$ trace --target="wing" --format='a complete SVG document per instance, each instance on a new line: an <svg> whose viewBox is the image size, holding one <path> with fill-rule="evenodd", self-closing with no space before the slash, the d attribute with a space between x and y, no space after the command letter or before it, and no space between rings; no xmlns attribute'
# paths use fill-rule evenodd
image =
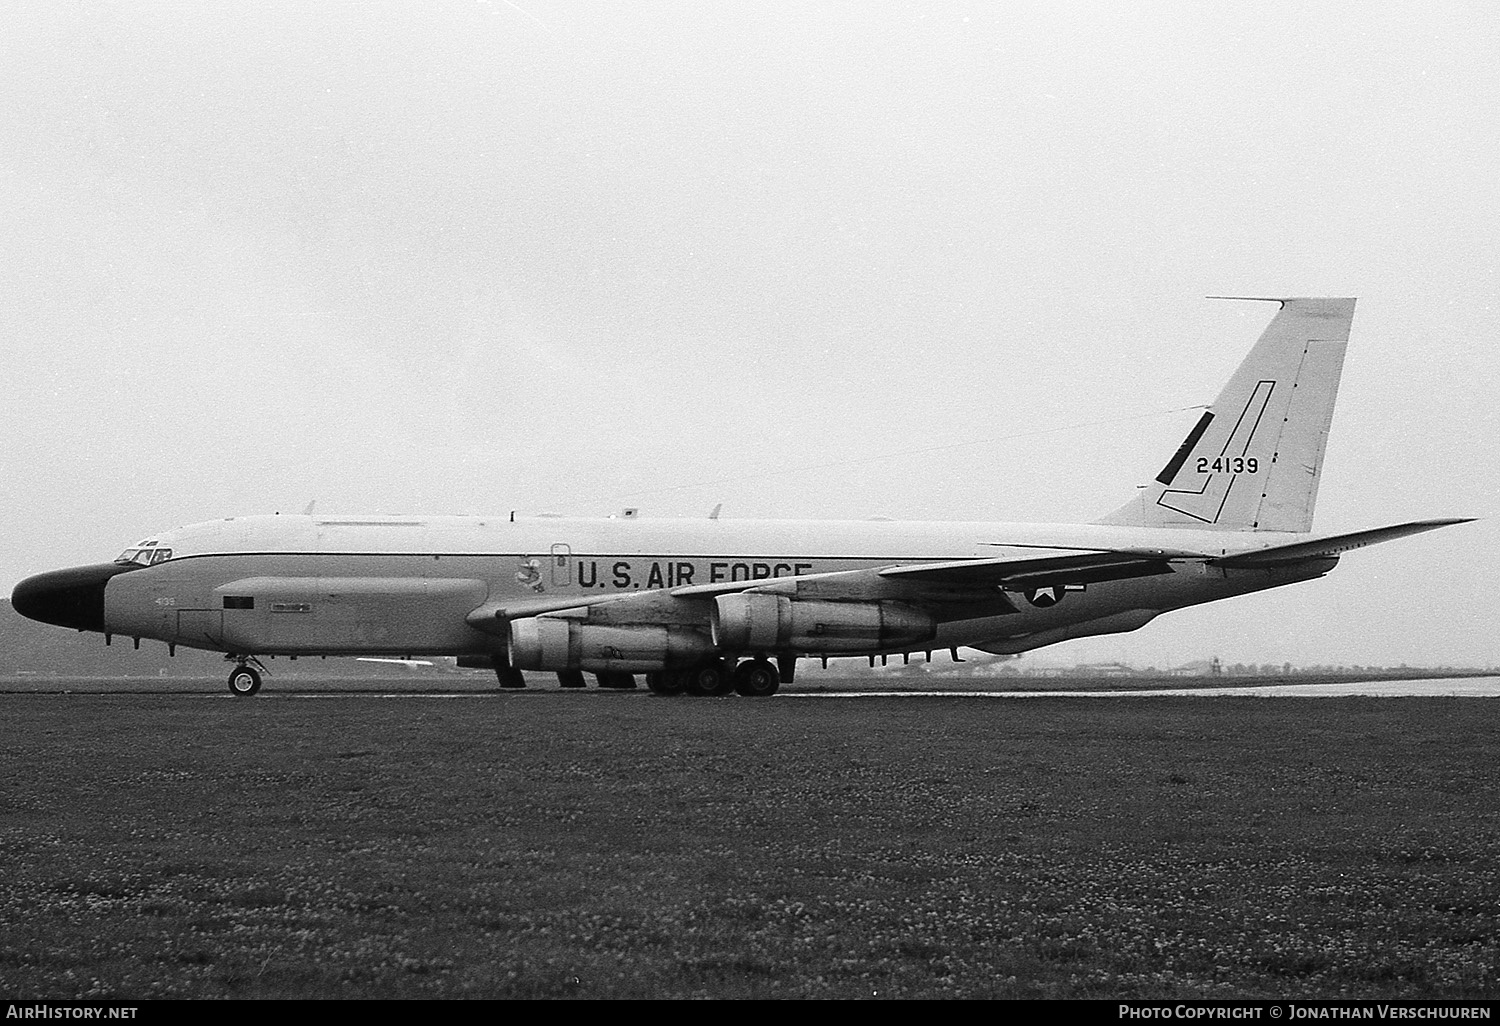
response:
<svg viewBox="0 0 1500 1026"><path fill-rule="evenodd" d="M713 597L750 591L804 598L862 600L898 599L917 602L932 611L938 621L1010 614L1018 611L1004 593L1065 584L1082 584L1171 573L1171 559L1207 559L1212 554L1166 549L1047 549L1032 547L1020 554L702 585L591 596L564 596L542 599L501 599L482 604L465 618L471 626L489 633L504 634L511 620L544 615L601 622L706 622Z"/></svg>
<svg viewBox="0 0 1500 1026"><path fill-rule="evenodd" d="M1418 521L1222 555L1189 550L1162 548L1081 549L1029 547L1010 555L786 577L590 596L563 596L541 599L499 599L481 605L465 617L471 626L489 633L504 634L512 620L544 615L604 622L706 622L713 597L740 592L761 592L809 598L867 600L898 599L923 603L939 621L1013 613L1017 609L1004 595L1029 589L1129 579L1173 573L1173 561L1202 561L1227 569L1267 567L1338 555L1353 549L1472 520L1468 517Z"/></svg>

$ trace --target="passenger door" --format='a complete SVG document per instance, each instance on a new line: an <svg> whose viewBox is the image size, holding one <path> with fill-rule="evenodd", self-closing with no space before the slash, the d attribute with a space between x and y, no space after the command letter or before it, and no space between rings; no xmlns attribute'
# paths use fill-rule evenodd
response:
<svg viewBox="0 0 1500 1026"><path fill-rule="evenodd" d="M570 546L564 542L551 545L551 580L553 587L569 587L572 583L572 562Z"/></svg>

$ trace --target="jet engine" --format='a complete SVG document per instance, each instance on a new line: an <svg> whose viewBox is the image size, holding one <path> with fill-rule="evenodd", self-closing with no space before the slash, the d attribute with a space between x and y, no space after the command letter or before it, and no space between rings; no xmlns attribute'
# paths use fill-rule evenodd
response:
<svg viewBox="0 0 1500 1026"><path fill-rule="evenodd" d="M779 595L752 592L717 596L712 616L713 643L724 650L762 652L782 650L822 653L864 653L871 650L931 639L935 633L935 621L929 615L898 602L846 602L799 600Z"/></svg>
<svg viewBox="0 0 1500 1026"><path fill-rule="evenodd" d="M711 641L700 632L689 628L649 625L612 626L581 624L563 618L540 616L512 621L510 628L509 658L512 667L525 670L585 670L593 672L653 672L672 666L689 666L713 655Z"/></svg>

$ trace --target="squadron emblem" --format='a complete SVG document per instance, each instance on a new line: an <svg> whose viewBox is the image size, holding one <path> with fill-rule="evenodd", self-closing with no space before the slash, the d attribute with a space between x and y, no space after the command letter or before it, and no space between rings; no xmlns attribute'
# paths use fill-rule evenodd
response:
<svg viewBox="0 0 1500 1026"><path fill-rule="evenodd" d="M514 576L517 582L539 593L544 590L541 569L541 561L534 558L530 559L523 557L520 561L518 570Z"/></svg>

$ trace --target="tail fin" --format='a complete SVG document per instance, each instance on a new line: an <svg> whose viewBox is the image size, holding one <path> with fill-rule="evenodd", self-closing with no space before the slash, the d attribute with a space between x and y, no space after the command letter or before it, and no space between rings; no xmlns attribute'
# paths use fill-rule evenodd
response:
<svg viewBox="0 0 1500 1026"><path fill-rule="evenodd" d="M1349 298L1292 298L1279 301L1282 307L1208 411L1204 413L1163 470L1128 503L1099 522L1112 525L1304 532L1311 529L1321 467L1356 300Z"/></svg>

